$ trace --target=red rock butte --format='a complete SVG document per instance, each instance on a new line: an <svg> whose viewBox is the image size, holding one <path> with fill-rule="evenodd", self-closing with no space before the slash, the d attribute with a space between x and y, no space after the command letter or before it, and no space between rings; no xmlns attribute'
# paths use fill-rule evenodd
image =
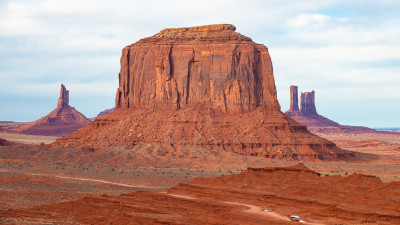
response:
<svg viewBox="0 0 400 225"><path fill-rule="evenodd" d="M317 113L315 102L315 91L301 93L300 104L300 111L298 105L298 87L293 85L290 88L290 109L284 113L300 123L306 126L308 130L314 133L319 134L326 134L349 133L374 133L379 132L372 129L366 127L358 126L350 126L342 125L327 118Z"/></svg>
<svg viewBox="0 0 400 225"><path fill-rule="evenodd" d="M70 133L77 130L83 126L89 124L90 120L88 119L74 108L69 105L69 92L62 83L61 85L60 96L58 100L57 108L50 112L47 116L43 117L36 121L28 124L18 129L19 132L25 134L41 135L54 136L62 136Z"/></svg>
<svg viewBox="0 0 400 225"><path fill-rule="evenodd" d="M95 148L118 146L148 145L161 146L166 155L171 148L203 148L229 151L241 154L274 158L297 159L307 158L318 159L351 159L351 153L337 148L334 143L309 133L304 125L299 124L282 113L278 102L271 59L267 49L264 45L255 43L251 39L236 32L235 26L226 24L194 27L165 29L153 36L142 39L122 50L119 86L116 95L116 110L94 121L87 126L58 140L52 147L68 147L89 146Z"/></svg>
<svg viewBox="0 0 400 225"><path fill-rule="evenodd" d="M249 38L235 32L236 28L232 25L211 25L197 27L166 29L151 37L143 39L123 49L121 60L121 71L119 75L119 86L116 98L116 108L154 107L167 106L171 108L180 108L198 106L211 108L226 112L250 110L260 107L280 109L276 96L276 91L272 68L272 63L267 49L264 45L256 44Z"/></svg>

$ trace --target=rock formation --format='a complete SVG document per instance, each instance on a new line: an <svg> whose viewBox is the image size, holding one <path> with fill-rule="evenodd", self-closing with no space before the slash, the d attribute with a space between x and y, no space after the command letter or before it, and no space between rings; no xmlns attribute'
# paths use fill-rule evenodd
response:
<svg viewBox="0 0 400 225"><path fill-rule="evenodd" d="M307 92L301 93L301 112L306 115L318 115L315 105L315 92L313 91L309 92Z"/></svg>
<svg viewBox="0 0 400 225"><path fill-rule="evenodd" d="M109 113L114 111L115 110L117 109L114 107L113 108L104 110L99 113L96 117L96 118L100 118L108 114Z"/></svg>
<svg viewBox="0 0 400 225"><path fill-rule="evenodd" d="M316 110L315 101L315 91L301 93L301 107L299 112L298 108L296 111L297 100L297 86L290 86L290 109L284 113L288 115L288 116L300 123L306 126L308 130L316 134L323 134L346 133L373 133L378 131L366 127L356 126L349 126L341 125L325 117L318 114Z"/></svg>
<svg viewBox="0 0 400 225"><path fill-rule="evenodd" d="M222 111L249 111L261 106L273 109L281 109L277 100L271 60L267 48L263 45L256 44L249 38L235 32L236 28L232 25L210 25L206 26L171 29L165 29L151 37L143 39L123 49L121 60L121 71L119 75L119 85L116 98L116 108L125 108L165 106L172 108L198 107L197 106L213 108Z"/></svg>
<svg viewBox="0 0 400 225"><path fill-rule="evenodd" d="M60 96L58 101L58 105L57 106L61 108L66 107L69 105L69 92L62 83L61 85Z"/></svg>
<svg viewBox="0 0 400 225"><path fill-rule="evenodd" d="M290 107L289 111L293 112L297 112L299 111L298 100L298 87L293 85L291 86L290 87Z"/></svg>
<svg viewBox="0 0 400 225"><path fill-rule="evenodd" d="M61 85L60 96L58 100L57 108L55 109L46 116L34 122L28 124L18 129L20 133L37 135L56 136L62 136L70 133L77 130L91 121L85 117L85 116L69 105L69 92L62 83Z"/></svg>
<svg viewBox="0 0 400 225"><path fill-rule="evenodd" d="M1 138L0 139L0 146L10 146L17 145L17 143L11 142L5 139Z"/></svg>
<svg viewBox="0 0 400 225"><path fill-rule="evenodd" d="M119 74L119 85L116 95L116 110L94 121L89 125L58 140L52 147L69 147L88 146L92 148L100 148L112 146L124 146L153 145L165 150L165 154L169 154L167 149L175 148L205 148L217 151L223 150L248 155L274 158L297 159L351 159L350 153L336 147L334 143L309 133L306 127L295 122L282 113L277 98L271 59L267 48L236 32L233 25L222 24L196 27L165 29L151 37L145 38L122 49L121 70Z"/></svg>

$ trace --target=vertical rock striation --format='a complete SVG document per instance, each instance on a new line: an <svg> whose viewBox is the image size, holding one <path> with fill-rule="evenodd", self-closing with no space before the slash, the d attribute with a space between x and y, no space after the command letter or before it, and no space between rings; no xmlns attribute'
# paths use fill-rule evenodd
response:
<svg viewBox="0 0 400 225"><path fill-rule="evenodd" d="M336 147L334 143L309 133L306 127L289 118L280 111L274 79L272 63L268 50L265 46L254 42L249 38L238 33L233 25L222 24L194 27L165 29L151 37L145 38L123 49L120 62L119 85L115 98L116 110L94 121L89 125L56 141L52 147L73 147L86 146L97 148L116 146L129 146L137 148L165 149L159 153L174 156L174 150L187 152L204 148L214 151L227 151L252 156L287 159L347 159L352 158L348 153Z"/></svg>
<svg viewBox="0 0 400 225"><path fill-rule="evenodd" d="M247 111L260 107L281 110L277 99L271 59L267 49L264 45L256 44L249 38L235 32L236 28L232 25L221 24L196 27L166 29L151 37L143 39L123 49L121 59L121 70L119 74L119 85L116 97L116 108L159 107L165 106L176 109L190 107L207 107L226 112L231 111Z"/></svg>
<svg viewBox="0 0 400 225"><path fill-rule="evenodd" d="M315 91L310 91L312 92L307 92L301 93L301 112L306 115L318 115L315 105Z"/></svg>
<svg viewBox="0 0 400 225"><path fill-rule="evenodd" d="M293 85L291 86L290 87L290 107L289 111L293 112L297 112L299 111L298 100L298 87Z"/></svg>
<svg viewBox="0 0 400 225"><path fill-rule="evenodd" d="M69 104L69 92L63 84L61 84L61 86L60 95L58 100L58 104L57 106L61 108L64 107L68 106Z"/></svg>

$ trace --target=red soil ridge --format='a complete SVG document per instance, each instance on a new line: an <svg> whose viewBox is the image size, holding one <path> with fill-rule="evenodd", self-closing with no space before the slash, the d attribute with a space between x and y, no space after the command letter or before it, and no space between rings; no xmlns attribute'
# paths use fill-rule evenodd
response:
<svg viewBox="0 0 400 225"><path fill-rule="evenodd" d="M169 189L167 193L161 193L150 191L137 191L132 193L116 196L86 197L82 199L27 209L11 210L0 212L0 217L4 221L18 221L26 223L34 221L66 223L101 224L227 224L293 224L286 218L290 215L298 215L309 224L356 224L363 223L386 224L399 224L400 220L398 203L400 199L400 182L384 183L376 177L359 174L346 177L334 176L327 176L323 177L300 164L289 168L251 168L239 174L208 178L197 178L188 183L183 183ZM263 212L264 207L270 209L273 213Z"/></svg>
<svg viewBox="0 0 400 225"><path fill-rule="evenodd" d="M47 116L43 117L36 121L28 124L17 129L19 132L25 134L39 135L54 136L62 136L70 133L77 130L83 126L89 124L90 120L86 118L83 114L79 112L73 107L69 106L69 92L62 83L61 85L60 96L58 101L57 108L50 112Z"/></svg>

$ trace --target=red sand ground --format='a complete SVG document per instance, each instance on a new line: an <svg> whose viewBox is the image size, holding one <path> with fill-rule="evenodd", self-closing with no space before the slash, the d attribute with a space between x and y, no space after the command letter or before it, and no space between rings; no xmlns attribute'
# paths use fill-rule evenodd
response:
<svg viewBox="0 0 400 225"><path fill-rule="evenodd" d="M298 215L309 224L400 224L400 218L400 186L400 182L382 183L377 177L362 175L352 175L348 177L333 176L323 177L300 164L292 167L280 168L250 169L240 174L211 178L197 178L188 183L183 183L170 189L165 193L146 191L141 191L115 196L88 197L75 201L64 202L46 206L41 206L25 210L9 210L0 213L3 223L10 224L14 222L43 224L56 222L60 224L75 223L82 224L156 224L292 224L287 217L293 214ZM262 212L264 207L270 209L274 213Z"/></svg>
<svg viewBox="0 0 400 225"><path fill-rule="evenodd" d="M335 143L339 147L348 150L364 153L369 153L389 156L393 158L400 158L400 134L392 132L377 132L375 133L331 133L327 134L321 133L316 133L319 135Z"/></svg>
<svg viewBox="0 0 400 225"><path fill-rule="evenodd" d="M0 209L4 210L11 209L16 211L3 211L0 216L4 217L0 223L11 224L25 224L29 222L40 224L53 223L61 224L70 222L87 224L101 221L125 224L130 222L139 224L160 223L167 221L176 224L205 224L210 223L251 224L257 223L272 224L285 224L289 214L298 214L307 221L316 224L330 224L351 222L362 223L378 221L374 224L383 224L386 219L390 225L392 218L388 219L393 208L390 203L399 204L397 199L390 197L396 189L389 184L383 184L376 179L366 180L377 186L364 188L358 184L347 184L347 178L338 177L358 173L364 173L378 176L386 182L400 180L400 167L393 154L385 157L365 154L370 162L320 161L305 163L310 168L324 174L337 176L320 178L313 173L308 172L306 178L301 177L301 182L296 181L296 175L287 174L263 175L259 178L251 178L256 171L247 171L241 175L229 176L240 172L247 167L284 166L294 165L296 161L289 161L246 156L224 151L214 151L201 148L172 148L167 151L161 146L145 144L132 147L124 146L94 150L89 148L49 149L45 146L0 146L0 180L0 201L4 203ZM185 195L195 199L191 199L168 195L156 191L165 191L177 184L189 181L197 177L206 177L226 175L217 179L207 178L208 185L203 183L202 179L196 179L188 184L181 184L169 190L170 194ZM358 210L357 205L369 204L366 196L373 198L377 205L372 205L369 209L380 209L377 213L371 212L365 207ZM272 209L275 214L264 215L261 210L264 206ZM154 190L150 192L131 192L137 190ZM76 210L86 213L88 217L81 216ZM384 195L388 195L381 200L387 202L375 201ZM350 196L359 196L352 200ZM295 183L286 179L294 179ZM40 205L55 204L49 206ZM382 207L388 205L388 209Z"/></svg>

